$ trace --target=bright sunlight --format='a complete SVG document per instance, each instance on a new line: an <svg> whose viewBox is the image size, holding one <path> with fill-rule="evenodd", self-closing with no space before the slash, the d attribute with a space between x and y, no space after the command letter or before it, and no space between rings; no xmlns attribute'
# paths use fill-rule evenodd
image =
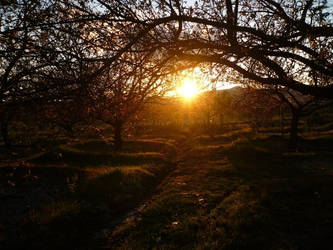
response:
<svg viewBox="0 0 333 250"><path fill-rule="evenodd" d="M177 92L182 96L187 99L190 99L194 97L198 94L199 91L197 85L195 81L189 78L184 78L183 81L183 83L181 87L179 87Z"/></svg>

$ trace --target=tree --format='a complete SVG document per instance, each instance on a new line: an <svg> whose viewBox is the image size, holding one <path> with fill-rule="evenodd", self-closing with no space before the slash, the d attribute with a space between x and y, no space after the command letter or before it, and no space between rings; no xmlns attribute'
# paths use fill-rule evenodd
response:
<svg viewBox="0 0 333 250"><path fill-rule="evenodd" d="M296 91L283 88L285 89L277 89L276 92L281 101L287 104L290 109L292 117L291 118L290 132L289 143L289 147L294 150L297 149L298 143L298 132L299 122L302 117L309 116L314 112L318 110L333 104L331 100L324 99L302 94Z"/></svg>
<svg viewBox="0 0 333 250"><path fill-rule="evenodd" d="M43 88L42 84L37 84L37 79L39 72L49 65L45 57L41 56L40 51L35 48L41 47L43 33L40 29L36 29L35 26L47 17L44 11L47 6L43 6L37 1L8 1L0 4L0 96L0 104L3 115L1 117L1 132L6 148L11 145L8 132L9 123L11 119L19 109L14 107L27 102L37 96Z"/></svg>
<svg viewBox="0 0 333 250"><path fill-rule="evenodd" d="M97 63L84 61L93 51L90 42L86 37L89 30L87 29L88 23L74 22L75 14L74 8L70 8L60 1L47 1L19 0L17 1L8 1L0 4L0 91L0 105L2 114L0 123L3 140L7 149L10 145L8 129L10 121L19 116L20 106L25 106L26 113L30 104L32 110L35 103L49 110L52 105L52 115L61 113L54 111L59 107L71 103L73 109L78 103L70 102L83 95L86 77ZM67 112L63 117L63 123L70 120Z"/></svg>
<svg viewBox="0 0 333 250"><path fill-rule="evenodd" d="M154 48L167 51L174 56L176 62L182 60L211 63L213 67L225 70L225 66L233 70L229 73L268 85L279 86L284 86L302 93L328 98L333 98L332 78L333 74L332 59L332 44L333 28L326 9L326 1L313 0L301 1L292 0L288 1L260 0L236 0L214 1L209 0L196 1L195 5L184 4L181 0L165 1L116 1L111 3L107 1L97 0L98 4L105 9L104 16L111 16L120 23L124 23L133 30L138 32L131 32L127 43L118 49L117 53L121 53L125 50L130 50L133 44L140 44L143 50ZM297 72L301 67L305 73L298 75ZM292 75L289 68L292 64L294 66ZM311 80L311 75L316 75L316 81Z"/></svg>
<svg viewBox="0 0 333 250"><path fill-rule="evenodd" d="M116 150L121 150L123 142L122 136L124 128L132 121L137 118L139 112L143 109L144 105L165 94L172 84L165 84L168 80L162 69L165 65L164 63L155 64L157 63L150 60L153 55L142 53L129 53L122 56L121 61L98 77L96 82L92 83L89 89L91 102L91 114L100 120L112 126L114 130L114 145Z"/></svg>
<svg viewBox="0 0 333 250"><path fill-rule="evenodd" d="M248 87L243 90L238 98L237 102L235 104L235 109L238 109L242 116L247 118L250 125L255 133L259 132L259 128L265 126L270 121L271 121L276 114L279 107L279 101L273 98L273 90L265 88L261 88L257 87Z"/></svg>
<svg viewBox="0 0 333 250"><path fill-rule="evenodd" d="M268 86L283 86L303 94L333 99L332 73L333 31L332 22L326 10L326 1L318 0L295 1L249 0L201 0L191 4L178 0L163 1L159 0L148 1L142 0L119 0L115 1L99 0L82 1L78 0L52 1L19 0L9 2L1 3L0 52L1 59L0 99L1 105L38 98L51 99L70 99L71 95L86 92L95 92L89 90L95 81L116 82L121 66L125 72L136 72L130 77L122 76L119 81L129 86L134 78L147 81L144 77L148 71L158 74L172 74L181 69L204 63L214 69L221 78L236 82L242 79L259 82ZM141 66L128 66L127 58L148 55L149 60L141 60ZM168 64L168 71L164 68L152 66Z"/></svg>

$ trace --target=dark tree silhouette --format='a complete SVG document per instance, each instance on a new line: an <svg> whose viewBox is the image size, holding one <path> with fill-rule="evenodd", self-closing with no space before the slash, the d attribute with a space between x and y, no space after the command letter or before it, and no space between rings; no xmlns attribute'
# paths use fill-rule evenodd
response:
<svg viewBox="0 0 333 250"><path fill-rule="evenodd" d="M19 110L11 107L18 106L40 95L41 91L44 87L37 79L41 71L46 68L49 64L46 58L41 55L44 34L40 29L36 29L37 25L47 18L48 13L44 12L46 6L42 6L36 1L28 1L26 2L14 1L0 4L0 14L1 18L0 23L0 105L2 112L6 114L1 116L1 132L6 147L10 147L10 141L8 131L9 123L14 114L12 113Z"/></svg>
<svg viewBox="0 0 333 250"><path fill-rule="evenodd" d="M279 103L275 98L272 98L274 93L271 89L257 87L248 87L243 90L235 103L234 107L239 110L243 117L247 119L251 128L252 128L255 133L259 132L259 129L264 126L267 126L274 116L278 113Z"/></svg>
<svg viewBox="0 0 333 250"><path fill-rule="evenodd" d="M316 0L295 1L249 0L201 0L192 4L177 0L164 1L126 0L109 1L105 0L96 0L84 1L74 0L34 1L30 0L1 3L0 54L1 58L0 85L0 100L2 108L11 103L25 102L29 99L43 98L49 100L70 99L72 95L84 95L90 92L94 82L114 83L121 68L126 72L135 72L121 78L118 82L124 82L130 87L134 78L147 82L147 66L155 75L151 79L160 74L177 72L182 68L204 63L217 71L221 77L228 77L234 81L258 82L268 86L282 86L299 92L303 94L332 99L333 95L332 76L333 31L332 22L326 9L326 1ZM130 70L126 59L129 55L134 58L143 55L149 55L149 60L140 60L141 64L135 64L136 70ZM6 144L10 144L8 138L8 122L4 121L1 129ZM133 92L134 99L140 100L144 87L138 92ZM151 68L168 63L168 71L161 67ZM100 90L103 97L105 88Z"/></svg>
<svg viewBox="0 0 333 250"><path fill-rule="evenodd" d="M333 74L332 59L332 45L333 27L325 9L326 1L292 1L252 0L198 1L192 6L184 4L181 0L165 1L110 1L97 0L98 4L105 10L103 14L106 20L113 20L119 23L125 23L130 30L127 42L117 50L117 54L130 50L134 44L141 44L142 50L149 50L157 47L168 52L174 56L175 61L184 60L199 62L207 62L217 67L222 65L233 69L232 74L269 85L284 86L306 94L329 98L333 98L332 78ZM293 73L290 73L289 65L294 65ZM302 69L304 73L297 75L297 69ZM315 75L317 80L313 82L311 75ZM111 57L108 61L115 59Z"/></svg>
<svg viewBox="0 0 333 250"><path fill-rule="evenodd" d="M293 150L297 149L298 143L299 122L302 117L305 117L310 115L314 112L320 109L324 108L333 104L331 100L324 99L302 94L296 91L288 89L277 89L276 92L281 101L287 104L290 109L292 117L291 118L290 132L289 143L289 147Z"/></svg>
<svg viewBox="0 0 333 250"><path fill-rule="evenodd" d="M91 101L91 115L104 122L111 125L114 131L114 145L116 150L121 150L123 142L122 136L124 128L132 121L134 121L139 113L148 102L152 102L156 98L164 95L166 91L170 89L172 83L168 80L167 73L162 70L166 65L167 60L162 63L151 61L152 55L141 53L127 53L118 61L117 66L114 66L98 77L96 81L89 87L89 94Z"/></svg>

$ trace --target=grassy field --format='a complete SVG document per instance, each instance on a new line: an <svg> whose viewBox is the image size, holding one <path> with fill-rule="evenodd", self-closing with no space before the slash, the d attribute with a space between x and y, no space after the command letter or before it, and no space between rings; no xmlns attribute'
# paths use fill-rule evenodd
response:
<svg viewBox="0 0 333 250"><path fill-rule="evenodd" d="M173 137L144 137L134 141L127 141L122 151L116 152L102 140L88 139L69 144L60 144L51 151L34 154L25 161L12 166L1 166L0 248L7 249L204 249L329 249L333 243L333 147L333 136L330 132L309 134L300 141L299 152L286 152L287 140L278 136L254 135L247 128L215 136L207 135L179 134Z"/></svg>
<svg viewBox="0 0 333 250"><path fill-rule="evenodd" d="M104 245L106 240L112 229L113 225L117 225L130 210L136 207L139 203L148 198L162 178L176 166L170 155L175 155L175 148L173 141L162 139L131 141L127 142L121 152L116 152L103 141L94 139L68 145L59 146L51 152L47 152L35 154L26 161L0 168L1 193L0 218L0 249L46 249L61 249L65 248L82 249L94 249Z"/></svg>
<svg viewBox="0 0 333 250"><path fill-rule="evenodd" d="M147 203L145 209L136 220L122 224L113 233L108 246L113 249L329 249L333 242L333 234L331 229L333 225L333 167L332 160L333 152L313 151L290 153L284 151L287 142L278 137L247 138L243 135L238 140L230 135L215 137L198 137L187 141L188 150L178 168L170 174L159 188L159 192ZM303 141L303 145L315 145L316 141ZM333 140L326 140L326 145L332 148Z"/></svg>

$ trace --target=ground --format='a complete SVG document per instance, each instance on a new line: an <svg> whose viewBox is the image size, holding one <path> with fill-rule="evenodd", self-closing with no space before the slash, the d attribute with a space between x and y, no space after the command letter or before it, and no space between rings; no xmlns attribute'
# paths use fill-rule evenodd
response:
<svg viewBox="0 0 333 250"><path fill-rule="evenodd" d="M25 166L11 167L2 166L1 185L0 246L6 249L61 249L96 249L100 248L115 249L329 249L333 242L333 189L332 140L330 136L311 138L302 141L302 152L285 152L286 140L276 136L255 136L245 130L219 135L195 135L187 133L171 137L149 137L126 143L123 152L115 153L101 140L92 140L59 147L57 151L46 153L25 162Z"/></svg>

